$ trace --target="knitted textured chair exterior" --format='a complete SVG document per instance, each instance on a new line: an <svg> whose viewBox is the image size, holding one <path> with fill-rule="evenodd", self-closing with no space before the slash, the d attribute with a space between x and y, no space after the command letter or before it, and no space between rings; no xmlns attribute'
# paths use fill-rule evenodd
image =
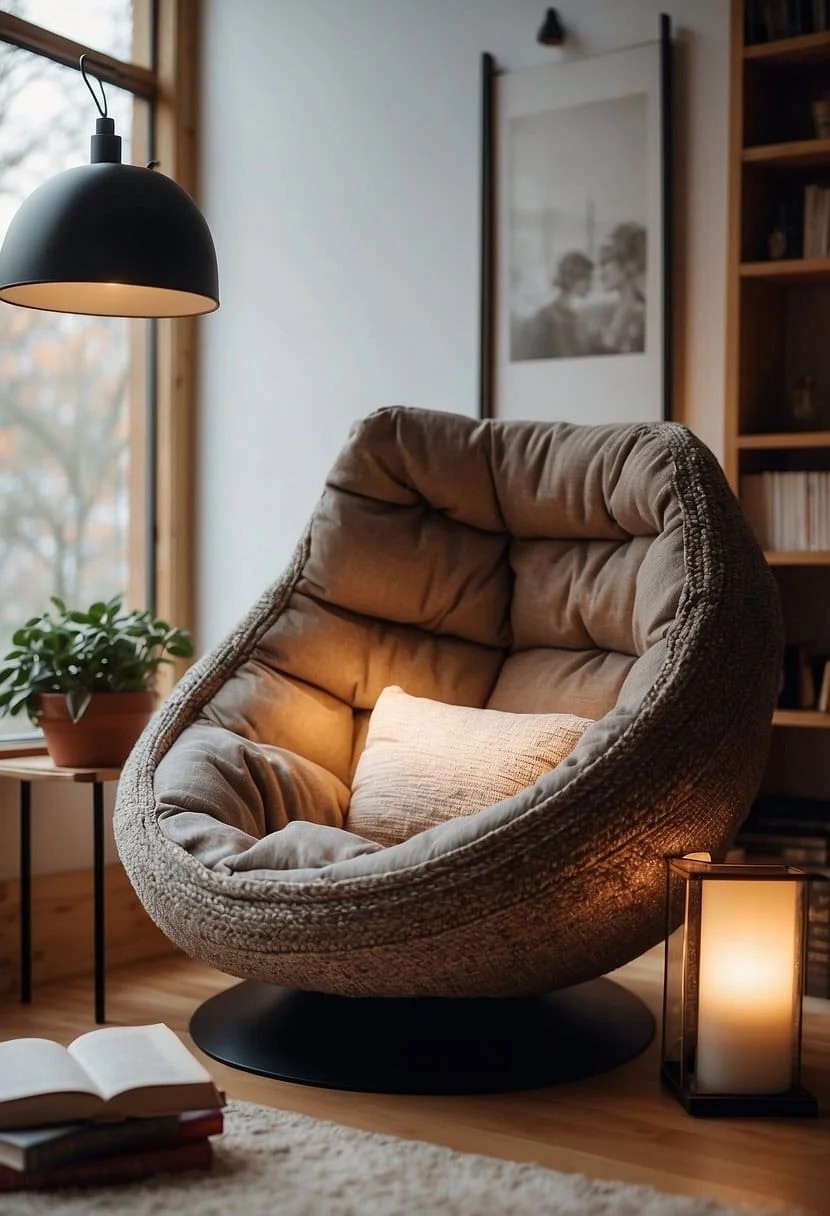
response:
<svg viewBox="0 0 830 1216"><path fill-rule="evenodd" d="M769 571L714 458L686 429L674 423L608 427L486 421L418 410L387 408L358 423L329 476L324 494L286 572L228 638L190 670L155 716L133 751L119 785L114 829L121 858L150 916L182 950L233 975L344 995L518 996L593 979L640 954L664 935L664 854L706 850L721 857L754 797L765 760L782 644L777 596ZM387 849L370 846L346 831L349 787L375 700L391 684L419 696L461 705L533 713L571 712L595 720L568 757L529 788L473 815L441 824Z"/></svg>

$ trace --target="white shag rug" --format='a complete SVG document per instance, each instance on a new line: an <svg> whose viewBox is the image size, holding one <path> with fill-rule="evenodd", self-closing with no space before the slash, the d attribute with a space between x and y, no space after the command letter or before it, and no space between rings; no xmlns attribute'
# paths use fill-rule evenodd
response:
<svg viewBox="0 0 830 1216"><path fill-rule="evenodd" d="M214 1140L215 1160L211 1171L162 1176L124 1186L70 1191L0 1194L0 1216L276 1216L448 1216L747 1216L751 1209L721 1205L713 1200L664 1194L648 1188L555 1172L532 1164L519 1164L383 1135L359 1131L300 1115L240 1102L230 1102L226 1111L226 1131Z"/></svg>

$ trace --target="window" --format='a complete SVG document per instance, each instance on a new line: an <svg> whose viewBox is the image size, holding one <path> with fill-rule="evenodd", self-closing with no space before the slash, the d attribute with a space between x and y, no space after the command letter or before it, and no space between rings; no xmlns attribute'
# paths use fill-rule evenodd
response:
<svg viewBox="0 0 830 1216"><path fill-rule="evenodd" d="M134 17L134 0L19 0L14 4L6 2L2 7L36 25L85 45L92 51L103 52L118 59L151 67L151 56L147 54L152 41L148 30L141 28L141 23L147 21L150 15L148 4L143 10L139 4Z"/></svg>
<svg viewBox="0 0 830 1216"><path fill-rule="evenodd" d="M183 627L191 624L189 535L192 498L189 488L193 321L151 322L41 312L0 304L0 655L8 649L15 626L44 610L52 593L79 604L125 592L132 605L151 605ZM159 8L159 29L152 31L155 6L150 0L0 0L0 240L20 203L36 186L61 170L87 161L96 111L76 67L79 53L87 50L91 72L104 80L109 111L122 138L124 162L140 163L159 158L162 170L192 190L184 132L192 113L188 71L178 71L193 37L193 0L165 0ZM29 725L21 719L0 719L0 742Z"/></svg>

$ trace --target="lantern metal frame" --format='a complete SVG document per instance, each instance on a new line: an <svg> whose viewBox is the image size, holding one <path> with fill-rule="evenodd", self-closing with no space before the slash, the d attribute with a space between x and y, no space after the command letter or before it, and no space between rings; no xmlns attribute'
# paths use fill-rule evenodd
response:
<svg viewBox="0 0 830 1216"><path fill-rule="evenodd" d="M689 1114L697 1116L815 1116L818 1112L818 1101L801 1083L802 997L807 926L808 885L816 877L799 868L782 864L715 863L692 855L666 857L666 932L661 1053L661 1080ZM707 884L728 881L784 882L797 884L796 902L792 1010L792 1053L789 1088L781 1092L769 1093L714 1092L699 1085L696 1070L698 1048L702 910Z"/></svg>

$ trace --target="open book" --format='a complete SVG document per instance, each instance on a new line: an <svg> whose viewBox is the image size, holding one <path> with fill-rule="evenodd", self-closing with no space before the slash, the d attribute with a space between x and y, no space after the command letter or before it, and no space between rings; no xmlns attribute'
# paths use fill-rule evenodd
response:
<svg viewBox="0 0 830 1216"><path fill-rule="evenodd" d="M165 1024L136 1027L110 1027L81 1035L67 1048L46 1039L26 1038L0 1042L0 1128L13 1128L89 1119L114 1119L177 1114L187 1110L222 1107L223 1099L206 1070Z"/></svg>

